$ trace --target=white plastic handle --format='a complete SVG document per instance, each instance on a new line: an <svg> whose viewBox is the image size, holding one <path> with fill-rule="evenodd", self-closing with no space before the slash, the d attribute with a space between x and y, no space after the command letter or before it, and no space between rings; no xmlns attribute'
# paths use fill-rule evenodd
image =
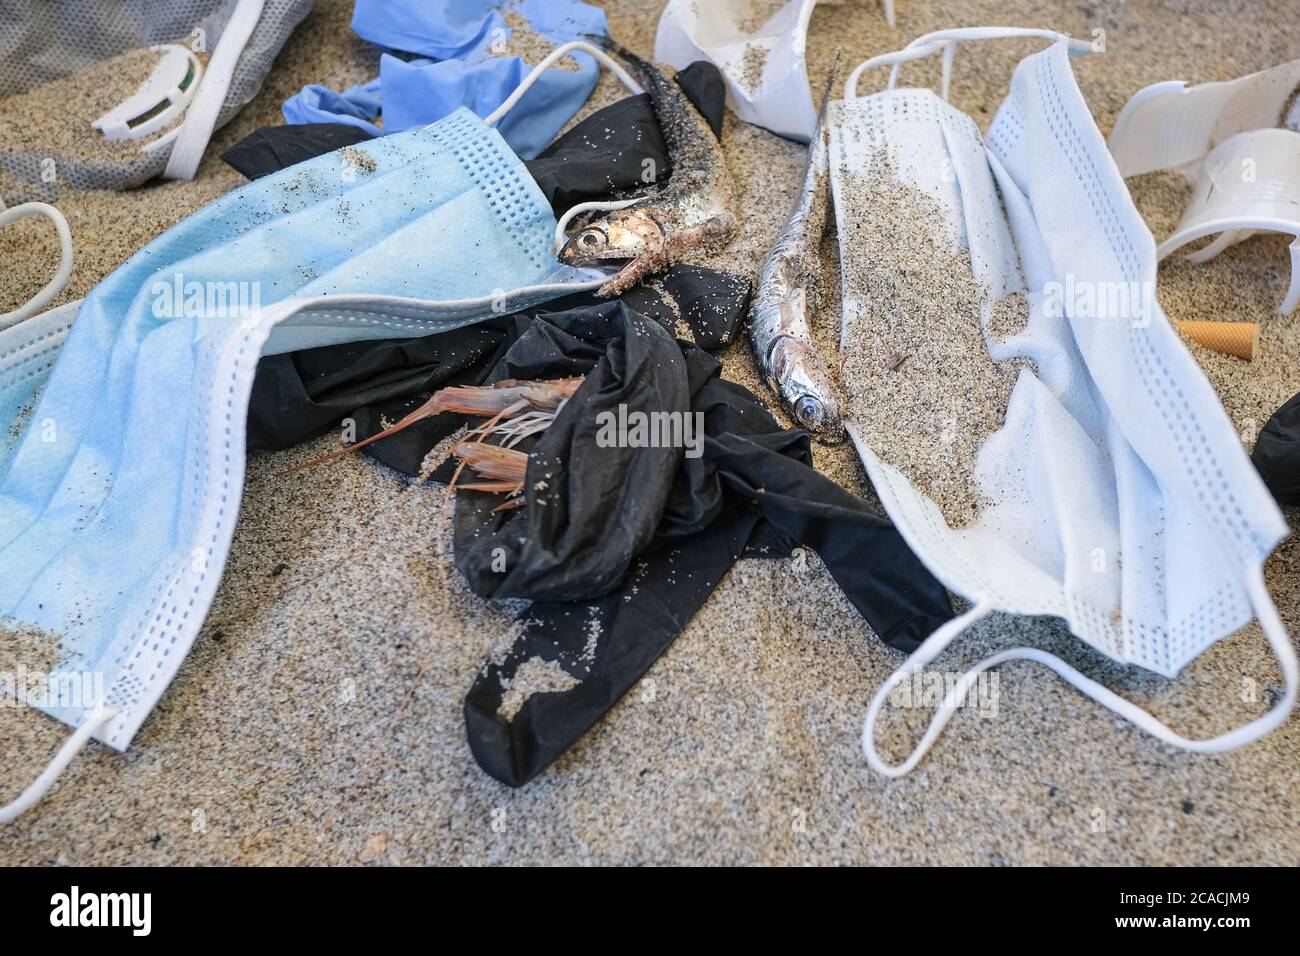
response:
<svg viewBox="0 0 1300 956"><path fill-rule="evenodd" d="M163 55L149 77L136 92L91 123L108 140L115 141L146 138L164 127L185 110L193 98L203 76L203 68L196 55L189 49L178 44L164 44L149 48Z"/></svg>
<svg viewBox="0 0 1300 956"><path fill-rule="evenodd" d="M887 88L892 90L896 86L899 67L904 63L924 58L939 52L943 52L942 77L942 98L948 100L952 65L954 60L956 43L964 41L1025 37L1035 37L1056 42L1067 42L1072 56L1093 52L1091 42L1076 39L1056 31L1034 28L990 26L958 28L937 31L920 36L900 50L870 58L859 64L847 77L844 89L844 99L856 99L858 82L863 72L882 66L890 66L891 70Z"/></svg>
<svg viewBox="0 0 1300 956"><path fill-rule="evenodd" d="M57 208L44 202L29 202L10 208L0 210L0 228L18 219L32 215L44 215L53 222L57 231L60 245L60 262L55 274L49 283L23 305L16 309L0 315L0 331L9 328L43 310L62 290L70 278L74 261L73 243L67 220Z"/></svg>
<svg viewBox="0 0 1300 956"><path fill-rule="evenodd" d="M1231 245L1264 231L1292 236L1290 283L1281 307L1282 315L1290 314L1300 302L1300 133L1285 129L1265 128L1236 134L1221 141L1206 155L1191 177L1194 186L1178 228L1156 248L1159 261L1192 242L1213 235L1216 239L1186 257L1197 264L1209 261ZM1252 175L1247 179L1242 172L1248 168Z"/></svg>
<svg viewBox="0 0 1300 956"><path fill-rule="evenodd" d="M214 130L239 62L262 15L265 0L236 0L235 5L208 61L206 69L191 98L184 119L178 126L150 144L146 151L151 152L168 142L172 144L163 178L187 180L193 179Z"/></svg>
<svg viewBox="0 0 1300 956"><path fill-rule="evenodd" d="M945 696L920 742L901 764L886 765L875 749L874 734L877 717L890 693L941 653L968 626L989 614L993 608L988 599L980 599L970 610L939 628L876 692L867 711L862 732L862 750L872 769L889 778L901 777L912 770L923 758L965 698L979 673L1010 660L1032 660L1049 668L1081 692L1158 739L1192 753L1213 753L1230 751L1257 740L1282 724L1294 709L1300 677L1300 668L1293 646L1264 583L1262 570L1256 566L1246 574L1246 588L1263 632L1280 665L1286 688L1282 701L1260 717L1219 736L1201 741L1184 737L1146 711L1088 677L1054 655L1035 648L1017 647L988 657L965 672Z"/></svg>

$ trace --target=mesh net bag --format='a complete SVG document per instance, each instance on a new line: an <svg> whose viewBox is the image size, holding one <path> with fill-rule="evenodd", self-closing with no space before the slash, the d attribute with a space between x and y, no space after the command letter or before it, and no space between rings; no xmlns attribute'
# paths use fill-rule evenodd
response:
<svg viewBox="0 0 1300 956"><path fill-rule="evenodd" d="M0 125L6 129L0 140L0 183L5 203L55 199L63 189L127 189L163 173L176 178L190 178L212 130L226 123L256 94L285 40L311 8L314 0L131 0L110 4L59 4L41 0L13 0L0 6ZM170 131L176 139L142 149L164 135L123 141L76 150L40 129L25 129L15 118L16 105L41 87L96 69L113 71L109 61L162 44L179 44L195 52L205 68L190 106ZM185 156L168 166L177 142L185 142ZM88 123L86 116L61 116L64 124Z"/></svg>

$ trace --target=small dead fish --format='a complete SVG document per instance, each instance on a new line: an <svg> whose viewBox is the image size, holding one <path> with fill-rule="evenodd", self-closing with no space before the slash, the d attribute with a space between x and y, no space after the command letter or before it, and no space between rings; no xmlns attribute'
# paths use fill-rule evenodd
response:
<svg viewBox="0 0 1300 956"><path fill-rule="evenodd" d="M567 241L558 255L561 261L572 266L588 267L623 261L623 267L596 292L601 296L619 295L646 276L663 270L687 252L719 248L730 240L736 225L731 211L732 187L720 144L709 125L672 78L607 37L590 38L619 57L650 96L652 107L664 136L673 168L666 186L652 197L598 218Z"/></svg>
<svg viewBox="0 0 1300 956"><path fill-rule="evenodd" d="M825 114L838 65L838 52L820 107L817 123L809 145L805 179L790 217L761 266L757 286L750 308L749 329L752 346L766 380L799 424L824 443L837 443L844 438L834 381L813 340L809 318L816 291L820 246L829 204L827 152L824 131Z"/></svg>

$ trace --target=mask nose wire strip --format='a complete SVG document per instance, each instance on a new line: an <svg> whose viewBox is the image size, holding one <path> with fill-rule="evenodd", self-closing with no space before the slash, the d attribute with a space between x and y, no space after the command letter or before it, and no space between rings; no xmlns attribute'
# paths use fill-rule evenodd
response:
<svg viewBox="0 0 1300 956"><path fill-rule="evenodd" d="M568 225L573 218L588 211L610 211L620 209L642 201L643 197L636 197L629 199L610 201L589 201L576 204L565 212L557 222L554 237L554 252L558 252L566 240L566 230Z"/></svg>
<svg viewBox="0 0 1300 956"><path fill-rule="evenodd" d="M873 698L864 722L861 745L870 767L888 778L903 777L919 763L965 698L979 673L1010 660L1032 660L1049 668L1081 692L1158 739L1192 753L1215 753L1229 751L1255 741L1282 724L1293 710L1300 681L1300 666L1288 635L1264 583L1262 569L1253 566L1246 576L1247 591L1263 632L1278 661L1287 688L1281 703L1256 719L1216 737L1198 741L1183 737L1145 710L1084 675L1055 655L1029 647L1013 648L988 657L964 673L945 696L920 742L904 763L886 766L874 748L874 728L880 710L892 690L932 661L958 634L993 610L986 599L981 599L971 610L942 626L884 683Z"/></svg>
<svg viewBox="0 0 1300 956"><path fill-rule="evenodd" d="M636 96L645 91L621 65L614 60L604 51L584 41L570 41L556 48L533 68L501 105L484 119L484 124L493 128L525 94L543 72L564 55L575 49L590 54L622 81L627 88Z"/></svg>
<svg viewBox="0 0 1300 956"><path fill-rule="evenodd" d="M60 263L55 275L46 286L19 308L0 315L0 330L6 329L42 311L63 289L70 277L74 262L73 243L67 220L55 206L41 202L29 202L8 209L0 210L0 228L18 219L32 215L44 215L54 223L58 234L60 249Z"/></svg>
<svg viewBox="0 0 1300 956"><path fill-rule="evenodd" d="M85 719L70 736L40 775L14 801L0 808L0 824L9 824L30 809L44 797L98 729L117 715L117 708L101 707Z"/></svg>

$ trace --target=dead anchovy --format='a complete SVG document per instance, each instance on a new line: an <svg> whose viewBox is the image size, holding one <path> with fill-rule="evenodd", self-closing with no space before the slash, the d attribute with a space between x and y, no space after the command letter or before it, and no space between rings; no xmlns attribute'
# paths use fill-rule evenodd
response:
<svg viewBox="0 0 1300 956"><path fill-rule="evenodd" d="M731 212L732 189L721 146L712 129L675 82L656 67L606 37L591 38L622 59L648 94L668 149L673 170L665 187L650 198L605 215L581 230L564 245L558 257L568 265L589 267L616 260L627 263L596 292L601 296L618 295L648 275L663 270L687 252L721 248L734 233L735 220Z"/></svg>
<svg viewBox="0 0 1300 956"><path fill-rule="evenodd" d="M765 378L798 423L824 443L838 443L844 436L833 379L812 338L809 316L816 293L820 245L825 226L828 202L828 170L824 128L825 115L838 60L838 53L819 111L817 123L809 145L805 179L790 218L761 265L757 287L750 306L749 329L752 346Z"/></svg>

